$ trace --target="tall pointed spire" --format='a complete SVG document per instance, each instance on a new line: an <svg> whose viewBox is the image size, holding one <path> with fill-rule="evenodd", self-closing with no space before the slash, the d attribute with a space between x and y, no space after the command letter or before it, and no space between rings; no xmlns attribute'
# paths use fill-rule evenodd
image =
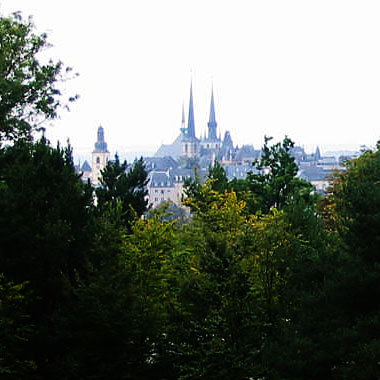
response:
<svg viewBox="0 0 380 380"><path fill-rule="evenodd" d="M212 85L211 98L210 113L208 125L208 139L212 140L216 140L217 138L217 130L216 132L217 127L217 123L215 117L215 107L214 102L213 87Z"/></svg>
<svg viewBox="0 0 380 380"><path fill-rule="evenodd" d="M316 160L320 160L321 159L321 155L320 151L319 146L317 146L315 156Z"/></svg>
<svg viewBox="0 0 380 380"><path fill-rule="evenodd" d="M184 102L182 105L182 123L181 123L184 128L185 125L185 115L184 106Z"/></svg>
<svg viewBox="0 0 380 380"><path fill-rule="evenodd" d="M181 129L180 127L181 135L182 137L186 136L187 132L185 120L185 115L184 106L184 102L182 105L182 112Z"/></svg>
<svg viewBox="0 0 380 380"><path fill-rule="evenodd" d="M194 112L193 100L192 87L192 83L191 81L190 94L189 110L188 125L188 136L191 137L196 137L195 135L195 131Z"/></svg>

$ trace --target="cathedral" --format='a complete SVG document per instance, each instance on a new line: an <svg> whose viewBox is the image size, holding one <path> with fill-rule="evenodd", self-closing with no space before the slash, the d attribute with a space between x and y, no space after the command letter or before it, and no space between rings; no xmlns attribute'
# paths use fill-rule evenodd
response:
<svg viewBox="0 0 380 380"><path fill-rule="evenodd" d="M217 161L222 165L229 179L245 179L248 173L256 170L251 164L261 156L261 150L255 150L253 145L234 146L231 134L227 130L222 140L216 117L213 87L211 90L210 109L206 132L203 137L197 137L196 133L194 113L193 90L191 83L189 100L188 117L186 124L184 106L182 106L182 118L178 136L172 144L161 145L154 157L144 157L144 163L150 179L147 186L149 202L153 208L164 202L172 202L180 206L185 179L195 176L194 166L198 167L197 174L201 180L205 180L210 167ZM341 166L334 157L322 157L319 148L312 154L306 154L302 147L293 147L292 153L299 167L299 176L311 182L315 187L317 191L324 191L328 185L328 178L334 170L340 170ZM101 125L97 131L97 137L92 154L92 169L86 160L78 172L82 173L82 178L85 182L90 181L95 187L100 184L101 171L105 168L110 158L109 152L104 137L104 130Z"/></svg>
<svg viewBox="0 0 380 380"><path fill-rule="evenodd" d="M207 168L216 160L223 163L234 162L237 160L252 160L257 157L258 152L254 151L253 146L244 146L243 150L235 148L229 131L226 131L222 141L216 118L214 95L212 88L211 93L209 120L207 124L207 133L202 137L198 138L196 134L194 118L194 108L192 84L191 83L190 90L189 107L187 124L186 126L184 107L182 109L182 118L180 132L177 138L172 144L166 145L162 145L155 154L156 157L166 157L170 156L177 160L184 161L189 160L193 163L197 163L200 168Z"/></svg>

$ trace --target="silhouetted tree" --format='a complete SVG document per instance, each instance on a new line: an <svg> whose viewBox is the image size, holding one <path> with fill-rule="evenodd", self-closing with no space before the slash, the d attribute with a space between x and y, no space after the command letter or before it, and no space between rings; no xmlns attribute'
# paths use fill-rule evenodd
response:
<svg viewBox="0 0 380 380"><path fill-rule="evenodd" d="M131 169L127 171L127 161L121 163L117 154L114 161L108 161L107 165L102 172L102 177L100 182L100 186L96 189L97 203L97 208L100 213L104 211L110 204L114 206L120 201L122 208L122 221L127 227L136 218L144 214L148 208L147 191L146 186L148 182L148 175L142 158L135 161Z"/></svg>

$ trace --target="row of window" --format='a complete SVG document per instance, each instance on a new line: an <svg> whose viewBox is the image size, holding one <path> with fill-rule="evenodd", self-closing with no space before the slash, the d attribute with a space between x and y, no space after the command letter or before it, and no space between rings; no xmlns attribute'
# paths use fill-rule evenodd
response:
<svg viewBox="0 0 380 380"><path fill-rule="evenodd" d="M96 157L96 164L100 164L100 157L98 157L100 156ZM108 157L106 157L106 163L108 163Z"/></svg>

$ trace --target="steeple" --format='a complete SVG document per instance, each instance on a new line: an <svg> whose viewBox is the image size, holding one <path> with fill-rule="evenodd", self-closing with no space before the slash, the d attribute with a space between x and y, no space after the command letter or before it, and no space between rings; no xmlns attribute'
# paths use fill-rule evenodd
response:
<svg viewBox="0 0 380 380"><path fill-rule="evenodd" d="M97 140L94 147L94 151L92 153L92 166L91 181L93 185L97 185L100 183L100 179L102 175L101 171L105 168L109 160L110 154L107 149L107 144L104 140L104 130L100 125L97 132Z"/></svg>
<svg viewBox="0 0 380 380"><path fill-rule="evenodd" d="M188 137L195 138L195 130L194 113L193 100L192 87L192 83L191 81L190 96L189 109L188 126L187 130L188 134Z"/></svg>
<svg viewBox="0 0 380 380"><path fill-rule="evenodd" d="M182 106L182 113L181 128L180 127L181 134L182 136L186 135L187 130L186 129L185 117L184 104Z"/></svg>
<svg viewBox="0 0 380 380"><path fill-rule="evenodd" d="M321 159L321 155L320 151L319 146L317 146L315 156L316 160L320 160Z"/></svg>
<svg viewBox="0 0 380 380"><path fill-rule="evenodd" d="M214 101L213 88L212 86L211 98L210 113L208 125L208 139L211 140L216 140L217 138L217 131L216 133L217 123L215 117L215 108Z"/></svg>
<svg viewBox="0 0 380 380"><path fill-rule="evenodd" d="M95 152L108 152L107 149L107 144L104 140L104 130L102 126L99 126L97 134L97 140L95 144L94 151Z"/></svg>

